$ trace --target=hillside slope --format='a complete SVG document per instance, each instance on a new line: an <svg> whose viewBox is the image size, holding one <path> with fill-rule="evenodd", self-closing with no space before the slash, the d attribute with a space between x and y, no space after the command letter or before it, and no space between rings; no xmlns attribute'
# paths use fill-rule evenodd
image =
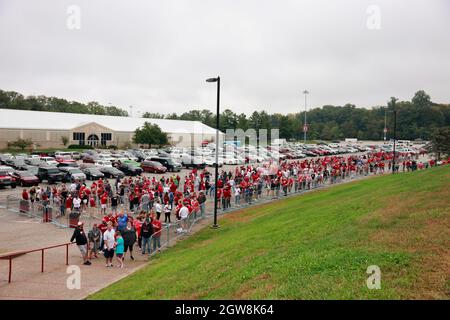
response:
<svg viewBox="0 0 450 320"><path fill-rule="evenodd" d="M418 172L375 177L232 213L219 220L221 228L217 230L205 229L157 256L147 267L91 296L92 299L346 299L449 299L450 241L450 165ZM366 285L367 269L372 264L381 268L381 290L369 290Z"/></svg>

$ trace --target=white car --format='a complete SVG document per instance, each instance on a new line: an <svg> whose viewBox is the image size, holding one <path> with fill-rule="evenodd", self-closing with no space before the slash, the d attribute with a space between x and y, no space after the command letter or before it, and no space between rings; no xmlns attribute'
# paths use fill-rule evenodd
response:
<svg viewBox="0 0 450 320"><path fill-rule="evenodd" d="M56 166L58 163L54 157L40 157L39 159L47 164L47 165Z"/></svg>
<svg viewBox="0 0 450 320"><path fill-rule="evenodd" d="M98 156L99 160L107 161L112 162L117 160L109 154L99 154Z"/></svg>
<svg viewBox="0 0 450 320"><path fill-rule="evenodd" d="M15 170L15 169L9 166L0 166L0 171L5 171L9 174L13 173Z"/></svg>
<svg viewBox="0 0 450 320"><path fill-rule="evenodd" d="M112 167L112 165L111 161L103 160L98 160L94 162L94 165L100 167Z"/></svg>
<svg viewBox="0 0 450 320"><path fill-rule="evenodd" d="M206 156L208 157L203 157L203 161L205 162L207 166L215 166L215 156ZM223 166L223 160L220 156L218 159L218 166L221 167Z"/></svg>
<svg viewBox="0 0 450 320"><path fill-rule="evenodd" d="M223 164L230 165L236 165L237 163L237 159L233 157L226 156L222 156L224 157L221 157Z"/></svg>

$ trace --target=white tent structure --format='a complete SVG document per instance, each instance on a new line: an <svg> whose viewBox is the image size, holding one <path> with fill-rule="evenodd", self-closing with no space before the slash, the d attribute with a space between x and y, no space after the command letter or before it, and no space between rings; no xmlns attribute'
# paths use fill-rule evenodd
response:
<svg viewBox="0 0 450 320"><path fill-rule="evenodd" d="M147 122L158 125L162 131L167 133L171 144L179 146L200 146L203 140L215 141L215 129L196 121L138 118L85 114L63 113L5 109L0 109L0 148L5 148L8 142L14 141L20 138L32 140L34 144L40 147L62 147L62 136L68 137L68 144L81 144L99 146L115 145L119 147L131 144L135 129L143 126ZM220 141L224 133L220 133Z"/></svg>

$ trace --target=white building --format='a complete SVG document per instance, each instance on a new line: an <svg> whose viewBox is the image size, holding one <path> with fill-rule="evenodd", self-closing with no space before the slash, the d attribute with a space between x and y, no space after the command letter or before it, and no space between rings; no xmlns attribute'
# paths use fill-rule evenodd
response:
<svg viewBox="0 0 450 320"><path fill-rule="evenodd" d="M74 144L81 145L103 146L114 145L118 147L133 144L133 137L135 129L143 126L147 122L158 125L162 131L168 134L170 144L183 147L200 146L203 140L215 141L216 130L198 121L192 121L161 119L152 119L84 114L63 113L5 109L0 109L0 149L7 147L8 142L13 142L20 138L29 139L39 148L54 148L63 147L62 136L68 137L68 145ZM223 140L223 133L219 133L219 141Z"/></svg>

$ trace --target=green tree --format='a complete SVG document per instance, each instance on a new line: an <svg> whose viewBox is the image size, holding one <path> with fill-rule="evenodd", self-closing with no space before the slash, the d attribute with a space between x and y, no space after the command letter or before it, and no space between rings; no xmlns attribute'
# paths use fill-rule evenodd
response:
<svg viewBox="0 0 450 320"><path fill-rule="evenodd" d="M145 112L142 116L143 118L158 119L164 119L165 116L164 115L159 113L155 113Z"/></svg>
<svg viewBox="0 0 450 320"><path fill-rule="evenodd" d="M19 138L19 139L13 142L8 142L8 147L18 148L22 150L22 151L26 149L25 148L31 147L33 143L30 139L23 139Z"/></svg>
<svg viewBox="0 0 450 320"><path fill-rule="evenodd" d="M450 156L450 126L439 128L438 128L434 130L431 136L431 138L429 146L429 151L433 152L436 156L439 159L446 156Z"/></svg>
<svg viewBox="0 0 450 320"><path fill-rule="evenodd" d="M148 144L149 148L153 145L166 145L168 142L168 138L167 133L163 132L158 125L149 123L150 122L145 122L141 128L137 128L133 138L133 142L137 144Z"/></svg>
<svg viewBox="0 0 450 320"><path fill-rule="evenodd" d="M61 136L61 141L65 147L66 145L67 147L68 141L69 143L69 138L66 136Z"/></svg>

